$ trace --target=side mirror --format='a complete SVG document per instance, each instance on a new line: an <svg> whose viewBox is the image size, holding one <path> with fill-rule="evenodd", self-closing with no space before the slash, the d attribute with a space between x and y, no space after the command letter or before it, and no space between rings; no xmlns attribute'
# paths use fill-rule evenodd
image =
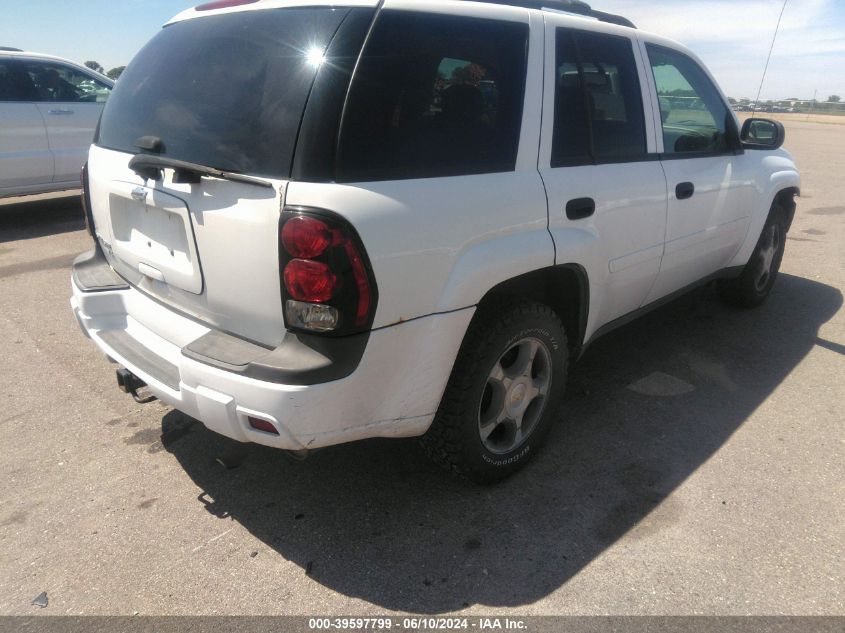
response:
<svg viewBox="0 0 845 633"><path fill-rule="evenodd" d="M743 124L740 135L744 149L773 150L781 147L785 139L785 130L783 124L778 121L769 119L749 118Z"/></svg>

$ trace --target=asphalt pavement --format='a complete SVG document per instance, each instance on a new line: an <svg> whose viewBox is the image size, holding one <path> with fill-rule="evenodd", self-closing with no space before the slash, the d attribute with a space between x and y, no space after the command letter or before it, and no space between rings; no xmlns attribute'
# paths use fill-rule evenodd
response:
<svg viewBox="0 0 845 633"><path fill-rule="evenodd" d="M50 196L0 203L0 566L0 614L381 614L390 612L491 614L843 614L845 579L845 379L845 181L841 173L845 126L789 121L786 146L798 160L805 183L780 276L767 305L751 312L724 307L711 288L703 288L595 342L572 372L565 412L543 451L523 472L497 487L477 487L430 466L413 440L374 440L326 449L299 463L274 450L254 446L238 456L239 446L158 403L140 405L116 389L114 368L80 332L69 307L71 261L90 245L76 197ZM49 599L46 608L31 604L44 591Z"/></svg>

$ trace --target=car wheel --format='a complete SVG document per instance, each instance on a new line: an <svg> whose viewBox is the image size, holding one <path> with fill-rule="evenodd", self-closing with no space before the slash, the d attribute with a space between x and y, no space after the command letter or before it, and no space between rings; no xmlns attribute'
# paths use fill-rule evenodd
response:
<svg viewBox="0 0 845 633"><path fill-rule="evenodd" d="M767 298L775 282L785 250L786 230L779 213L775 209L764 226L757 244L748 262L739 277L734 279L720 280L717 286L721 298L728 304L745 308L752 308L761 305Z"/></svg>
<svg viewBox="0 0 845 633"><path fill-rule="evenodd" d="M560 319L551 308L542 304L525 302L491 306L476 315L461 348L434 422L422 441L427 453L438 463L478 483L490 483L503 479L520 468L536 453L558 412L566 380L568 357L567 339Z"/></svg>

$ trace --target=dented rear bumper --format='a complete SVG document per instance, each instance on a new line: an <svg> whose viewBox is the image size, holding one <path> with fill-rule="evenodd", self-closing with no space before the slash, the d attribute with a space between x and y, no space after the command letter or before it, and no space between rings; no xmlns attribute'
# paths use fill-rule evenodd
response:
<svg viewBox="0 0 845 633"><path fill-rule="evenodd" d="M210 429L238 441L252 442L289 450L311 449L371 437L403 437L421 435L430 426L473 309L431 316L370 332L358 341L345 341L341 347L320 346L287 333L279 347L270 350L224 333L166 307L125 282L108 265L105 259L95 253L79 257L73 268L71 305L82 329L105 354L137 375L161 401L199 420ZM251 428L249 417L271 422L278 435Z"/></svg>

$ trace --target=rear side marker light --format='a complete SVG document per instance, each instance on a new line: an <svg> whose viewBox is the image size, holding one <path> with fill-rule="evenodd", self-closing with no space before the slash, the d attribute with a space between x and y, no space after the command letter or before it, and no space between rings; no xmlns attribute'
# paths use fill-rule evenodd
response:
<svg viewBox="0 0 845 633"><path fill-rule="evenodd" d="M350 240L346 240L344 246L351 263L353 274L358 291L359 298L356 313L355 323L358 327L365 325L369 315L370 309L370 291L369 282L365 267L357 250L354 245Z"/></svg>
<svg viewBox="0 0 845 633"><path fill-rule="evenodd" d="M278 431L274 425L271 422L250 416L249 415L248 421L251 428L257 430L275 435L279 435Z"/></svg>
<svg viewBox="0 0 845 633"><path fill-rule="evenodd" d="M259 0L218 0L211 2L205 3L194 8L197 11L204 11L227 8L232 7L256 3Z"/></svg>

